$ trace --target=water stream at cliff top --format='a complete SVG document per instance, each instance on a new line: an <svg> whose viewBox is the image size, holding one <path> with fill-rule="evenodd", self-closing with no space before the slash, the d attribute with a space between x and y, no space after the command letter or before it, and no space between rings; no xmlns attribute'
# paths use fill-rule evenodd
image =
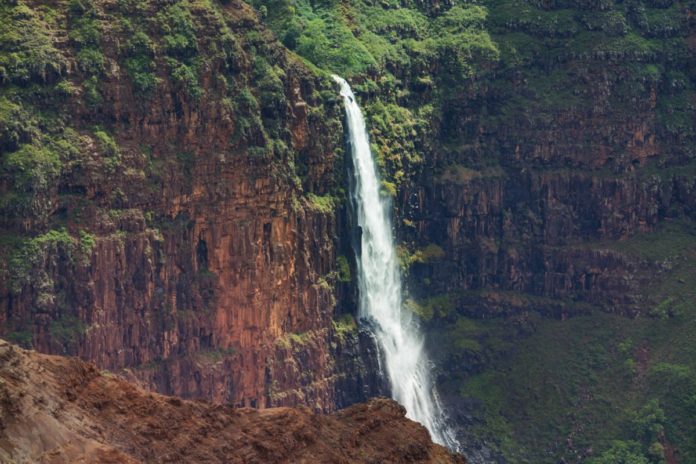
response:
<svg viewBox="0 0 696 464"><path fill-rule="evenodd" d="M348 83L338 76L332 76L340 86L340 93L344 100L354 172L351 191L355 220L361 230L359 247L356 246L360 317L368 321L378 343L378 348L383 356L393 398L406 408L407 417L419 422L427 428L435 442L456 450L458 445L452 433L444 422L444 415L438 400L436 391L431 381L429 361L423 345L424 341L416 322L408 311L402 311L402 291L401 276L393 238L390 215L391 205L390 199L380 194L380 181L371 150L364 118Z"/></svg>

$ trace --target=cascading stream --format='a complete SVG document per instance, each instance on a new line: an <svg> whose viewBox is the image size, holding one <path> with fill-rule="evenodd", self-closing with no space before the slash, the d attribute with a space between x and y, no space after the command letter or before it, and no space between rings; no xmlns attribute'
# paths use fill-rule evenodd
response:
<svg viewBox="0 0 696 464"><path fill-rule="evenodd" d="M340 86L340 93L344 101L354 168L353 183L351 192L356 221L362 232L360 238L361 244L357 261L360 316L372 322L372 329L384 358L393 398L406 408L408 417L423 424L429 431L434 441L455 450L459 447L452 433L445 424L435 389L430 380L429 363L418 327L408 311L402 311L402 292L401 277L393 239L390 215L391 207L390 200L380 194L380 181L371 151L365 122L352 90L345 80L337 76L332 76Z"/></svg>

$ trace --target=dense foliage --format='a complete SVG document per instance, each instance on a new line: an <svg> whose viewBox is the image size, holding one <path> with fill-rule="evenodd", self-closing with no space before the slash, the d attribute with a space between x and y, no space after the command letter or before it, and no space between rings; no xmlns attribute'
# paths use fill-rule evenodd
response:
<svg viewBox="0 0 696 464"><path fill-rule="evenodd" d="M404 179L411 177L423 162L423 141L432 139L443 110L444 104L451 94L467 92L472 80L476 80L498 57L498 49L485 29L486 10L483 6L461 4L441 12L429 12L421 6L396 1L376 3L359 0L344 2L331 1L317 2L287 0L273 1L257 0L253 2L266 22L286 46L325 72L337 73L351 80L363 101L364 109L370 122L370 129L375 151L384 176L384 193L393 196Z"/></svg>

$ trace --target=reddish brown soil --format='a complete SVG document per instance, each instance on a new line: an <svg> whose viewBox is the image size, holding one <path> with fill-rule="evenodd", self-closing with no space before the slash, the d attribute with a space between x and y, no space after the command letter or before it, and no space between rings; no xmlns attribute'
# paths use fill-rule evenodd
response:
<svg viewBox="0 0 696 464"><path fill-rule="evenodd" d="M120 378L101 373L91 365L77 359L45 355L23 350L0 339L0 462L63 463L301 463L401 463L414 462L465 463L464 459L431 442L427 431L421 426L405 418L403 408L391 400L377 399L328 415L317 415L306 409L279 408L262 410L240 409L197 401L188 401L147 392Z"/></svg>

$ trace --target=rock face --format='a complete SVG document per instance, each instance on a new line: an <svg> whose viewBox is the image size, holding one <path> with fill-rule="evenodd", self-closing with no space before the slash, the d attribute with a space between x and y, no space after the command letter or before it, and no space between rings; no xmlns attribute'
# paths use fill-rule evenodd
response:
<svg viewBox="0 0 696 464"><path fill-rule="evenodd" d="M404 409L390 399L375 399L331 415L318 415L306 409L274 408L261 411L220 406L205 402L194 402L149 393L119 378L102 374L91 365L78 360L26 351L0 340L0 460L12 462L59 463L77 462L98 463L182 462L238 463L290 462L375 463L465 463L464 459L432 443L425 428L405 418Z"/></svg>
<svg viewBox="0 0 696 464"><path fill-rule="evenodd" d="M460 144L458 149L443 149L429 141L425 147L435 146L425 169L398 193L399 214L410 224L401 231L404 240L422 247L432 242L443 249L443 259L428 263L417 263L412 270L414 291L425 297L458 291L493 292L513 292L556 300L556 309L546 305L546 313L555 317L577 313L592 307L631 316L645 313L654 302L641 290L660 265L637 261L616 250L614 243L661 228L665 221L691 217L694 211L693 192L695 184L689 152L690 128L677 136L661 124L660 99L670 100L672 89L656 89L626 81L602 80L593 73L606 62L613 72L622 75L632 64L632 57L569 57L553 66L566 85L577 85L580 100L561 109L542 101L535 83L516 80L507 74L532 75L538 62L513 65L505 63L491 88L479 89L479 95L461 94L457 103L450 104L438 133L440 139ZM483 297L480 312L469 298L470 313L483 317L491 308ZM593 88L585 88L585 80L572 72L578 68L595 77ZM628 112L620 97L627 91L637 103L635 111ZM520 310L502 302L494 312L508 313ZM506 23L505 34L519 32L515 25ZM529 105L510 110L517 98ZM506 34L498 36L501 46L509 46ZM692 64L668 64L684 71ZM693 118L693 114L685 110L679 117ZM547 92L562 93L563 89L555 87ZM509 77L502 92L498 86ZM540 44L546 39L532 34ZM674 48L684 47L683 41L674 44ZM500 13L491 6L491 16ZM434 283L424 288L423 280ZM668 59L657 55L655 61Z"/></svg>
<svg viewBox="0 0 696 464"><path fill-rule="evenodd" d="M659 266L637 262L617 251L602 245L640 233L652 231L665 217L670 209L691 208L690 201L683 193L693 190L693 179L682 177L667 178L633 176L613 178L598 177L591 174L520 172L516 167L489 173L452 168L428 187L405 189L402 197L406 214L414 222L416 235L421 243L434 242L443 247L445 259L435 265L416 265L413 270L415 283L427 279L435 283L428 291L436 294L462 290L487 290L525 293L567 302L581 301L597 307L629 315L641 313L649 303L639 291Z"/></svg>
<svg viewBox="0 0 696 464"><path fill-rule="evenodd" d="M342 382L341 396L352 402L379 391L364 382L351 390L350 379L366 377L364 373L336 371L334 330L337 227L333 208L321 202L336 185L334 149L342 144L337 117L340 108L320 98L319 90L333 93L330 87L282 49L245 3L205 4L141 2L136 6L97 1L58 10L51 23L39 5L29 2L3 7L3 14L47 43L46 48L65 64L53 74L29 77L37 91L11 94L12 74L3 90L18 112L35 119L34 105L39 105L61 124L4 139L3 151L16 154L38 144L54 151L58 172L47 189L24 192L11 165L4 167L0 191L5 199L21 194L33 199L27 214L20 216L6 206L2 213L3 234L13 237L13 244L3 248L4 267L0 283L0 331L12 339L47 353L78 355L163 393L256 407L304 404L322 412L336 408L336 382ZM86 69L82 61L85 49L102 57L97 72ZM344 341L358 358L357 332L343 334ZM59 97L55 89L58 84L73 90ZM185 80L175 77L189 69L197 71ZM151 79L155 86L143 91L142 79ZM87 31L98 39L83 40Z"/></svg>
<svg viewBox="0 0 696 464"><path fill-rule="evenodd" d="M410 226L402 229L403 238L422 247L431 242L443 247L443 260L415 269L412 284L426 297L455 291L514 292L557 300L572 314L576 302L626 315L644 314L653 303L641 290L655 270L655 263L637 262L619 252L609 244L658 229L666 220L693 217L693 83L681 78L694 73L693 28L690 9L670 2L674 14L659 28L653 19L665 13L666 6L647 4L635 10L583 1L567 8L557 5L507 1L489 4L486 27L501 53L493 71L481 67L479 80L460 84L457 92L450 92L434 131L435 140L421 142L426 155L425 168L400 192L398 206ZM611 28L603 19L594 24L587 15L611 10L615 18L622 17L621 32ZM628 31L647 47L634 47L626 37ZM655 67L661 70L650 78L645 73ZM422 285L423 278L434 283L427 289Z"/></svg>
<svg viewBox="0 0 696 464"><path fill-rule="evenodd" d="M583 462L609 448L616 436L606 431L608 422L646 449L650 446L619 413L634 407L623 403L623 395L639 389L623 379L622 355L611 361L612 372L590 367L598 382L589 381L577 369L551 374L526 374L566 348L564 363L581 363L586 353L599 346L608 353L620 351L619 340L648 339L646 326L660 335L648 342L655 353L689 342L671 334L676 326L687 330L693 317L693 293L694 201L694 79L693 15L691 6L677 2L667 4L645 3L625 9L617 3L580 1L572 4L508 0L482 3L489 9L485 27L500 52L497 63L469 81L444 81L442 113L433 119L432 136L419 141L424 160L408 181L402 181L396 200L413 306L427 321L431 351L438 362L443 400L462 429L460 436L471 462ZM685 391L670 397L660 392L665 378L660 377L636 395L659 397L662 405L679 404L687 399ZM685 462L693 457L693 439L679 437L680 424L665 434L678 443ZM511 426L512 444L483 446L481 437L489 433L489 445L496 441L499 420ZM607 411L598 393L605 385L622 385L602 399L612 402L611 418L595 422L578 411L594 418ZM550 407L544 398L556 389L583 406ZM588 343L582 330L567 330L593 320L592 332L611 327L615 330ZM406 83L408 98L399 102L416 114L423 101L412 102L418 86ZM674 351L679 366L691 365L690 350L684 345ZM678 406L671 406L674 424L690 421ZM622 18L620 30L615 30L601 17ZM563 346L549 334L561 333L570 341ZM640 38L641 46L632 46L631 39ZM556 421L561 411L569 417Z"/></svg>

